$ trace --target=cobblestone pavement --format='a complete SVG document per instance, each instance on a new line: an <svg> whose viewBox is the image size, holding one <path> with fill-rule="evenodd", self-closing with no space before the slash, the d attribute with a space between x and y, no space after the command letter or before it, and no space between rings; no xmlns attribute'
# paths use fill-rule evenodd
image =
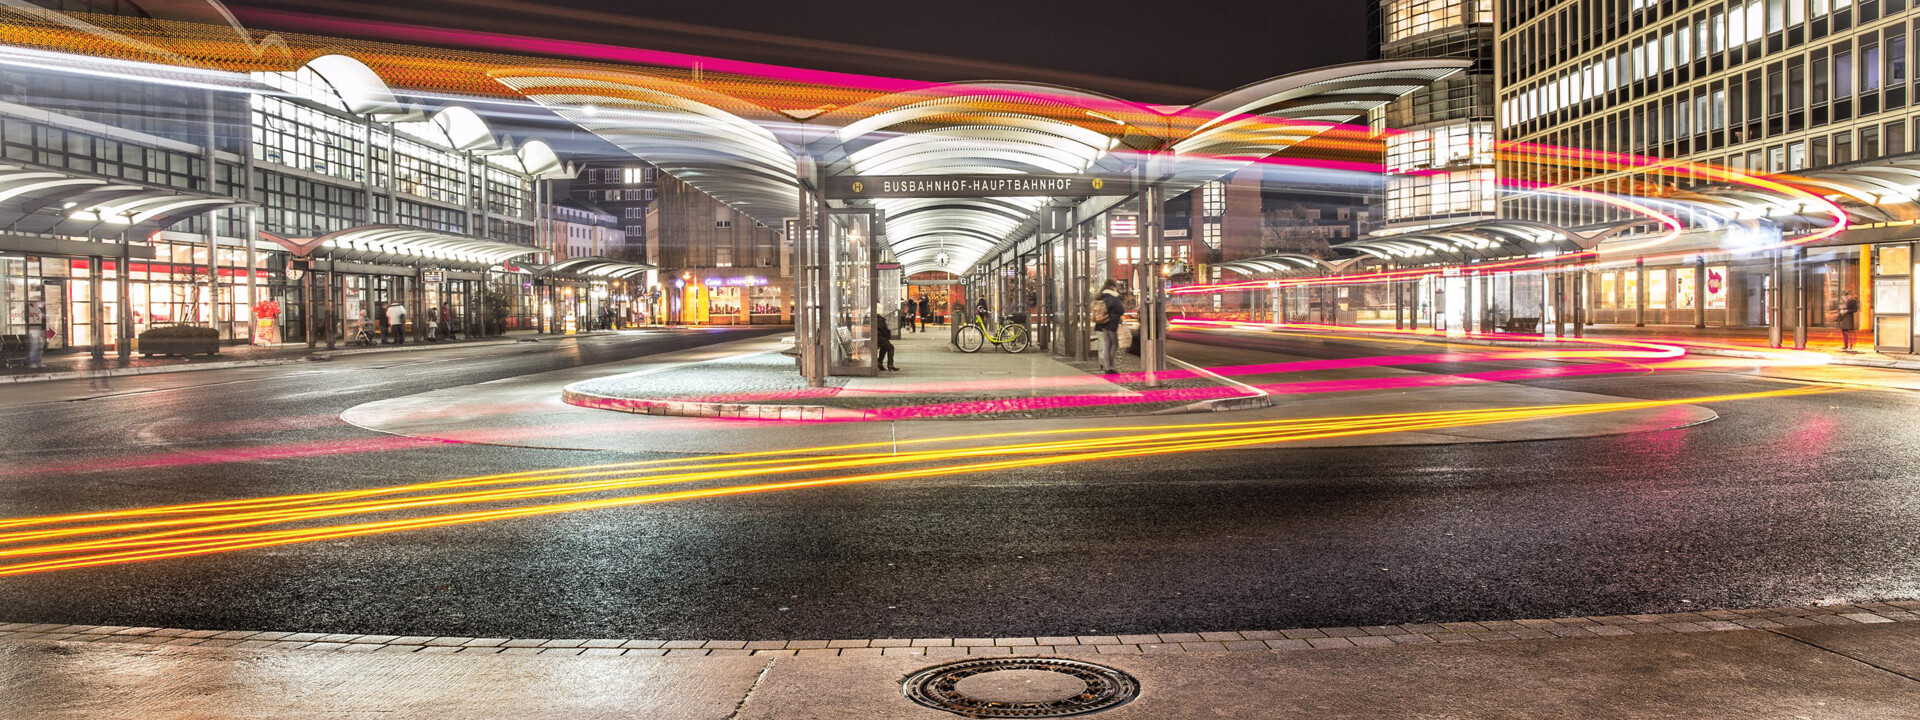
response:
<svg viewBox="0 0 1920 720"><path fill-rule="evenodd" d="M912 334L899 341L905 374L896 376L884 370L881 378L829 377L825 387L811 388L794 371L794 358L772 351L576 383L568 388L569 403L644 414L735 417L785 417L776 408L807 408L828 418L853 419L868 411L908 410L865 419L914 419L911 411L923 412L926 418L1035 419L1136 415L1175 410L1197 403L1246 396L1251 392L1212 377L1180 372L1153 388L1140 373L1140 358L1122 353L1119 376L1102 375L1097 361L1077 362L1031 350L998 372L995 363L1013 360L990 350L974 356L959 355L945 346L944 336ZM1042 372L1026 379L1022 372L1037 365ZM1100 402L1076 402L1085 395L1100 397ZM1076 401L1060 402L1062 396L1074 396Z"/></svg>
<svg viewBox="0 0 1920 720"><path fill-rule="evenodd" d="M0 641L44 641L395 653L544 655L725 656L762 655L833 656L920 655L934 657L1001 655L1091 655L1328 649L1423 644L1598 637L1920 622L1920 600L1838 605L1818 605L1633 615L1214 632L1026 637L841 639L823 640L698 640L491 638L333 634L303 632L195 630L171 628L15 623L0 624Z"/></svg>

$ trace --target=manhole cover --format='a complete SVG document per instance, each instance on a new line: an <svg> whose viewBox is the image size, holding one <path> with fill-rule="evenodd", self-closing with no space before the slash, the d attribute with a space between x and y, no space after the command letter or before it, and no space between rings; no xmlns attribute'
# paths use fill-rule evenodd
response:
<svg viewBox="0 0 1920 720"><path fill-rule="evenodd" d="M986 658L960 661L927 668L907 678L903 689L908 698L919 704L973 718L1052 718L1086 714L1119 706L1138 696L1137 680L1116 669L1078 661L1044 658Z"/></svg>

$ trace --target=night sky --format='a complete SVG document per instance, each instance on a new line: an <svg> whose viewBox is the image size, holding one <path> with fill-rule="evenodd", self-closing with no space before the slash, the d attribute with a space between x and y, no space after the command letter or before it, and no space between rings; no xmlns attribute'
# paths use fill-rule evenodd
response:
<svg viewBox="0 0 1920 720"><path fill-rule="evenodd" d="M1249 2L1190 0L1180 2L967 0L963 2L852 0L807 3L754 0L684 0L642 3L607 0L548 0L536 5L515 0L375 2L360 0L233 0L233 5L599 42L824 69L931 80L1004 79L1051 81L1150 102L1182 103L1287 72L1366 59L1365 4L1362 0ZM802 41L787 42L729 36L729 31L765 33ZM889 51L943 56L990 64L946 62ZM807 40L862 46L872 51L820 46ZM662 23L685 23L702 29L666 27ZM569 10L606 15L565 14Z"/></svg>

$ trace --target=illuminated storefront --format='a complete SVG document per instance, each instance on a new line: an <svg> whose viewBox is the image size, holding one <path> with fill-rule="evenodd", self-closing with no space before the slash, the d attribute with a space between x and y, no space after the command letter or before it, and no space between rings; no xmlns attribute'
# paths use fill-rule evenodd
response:
<svg viewBox="0 0 1920 720"><path fill-rule="evenodd" d="M663 311L666 322L671 324L728 326L741 325L776 325L792 323L792 279L722 269L694 269L684 271L672 281Z"/></svg>

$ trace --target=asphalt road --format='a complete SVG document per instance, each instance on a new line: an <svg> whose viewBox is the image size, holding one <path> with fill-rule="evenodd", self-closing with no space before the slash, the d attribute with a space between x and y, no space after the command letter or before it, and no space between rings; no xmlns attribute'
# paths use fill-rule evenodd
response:
<svg viewBox="0 0 1920 720"><path fill-rule="evenodd" d="M0 621L459 636L804 639L1182 632L1651 612L1920 597L1920 446L1920 396L1887 390L1719 404L1720 421L1652 434L1527 443L1215 453L1100 466L1079 465L592 511L172 560L0 578ZM348 488L632 459L626 454L418 444L341 424L338 412L363 402L531 372L684 348L740 334L668 332L519 348L430 353L208 374L182 388L0 410L0 517ZM1680 398L1780 388L1782 384L1736 373L1666 373L1579 377L1532 384L1636 398ZM1183 355L1213 365L1382 353L1381 347L1354 343L1185 333Z"/></svg>

